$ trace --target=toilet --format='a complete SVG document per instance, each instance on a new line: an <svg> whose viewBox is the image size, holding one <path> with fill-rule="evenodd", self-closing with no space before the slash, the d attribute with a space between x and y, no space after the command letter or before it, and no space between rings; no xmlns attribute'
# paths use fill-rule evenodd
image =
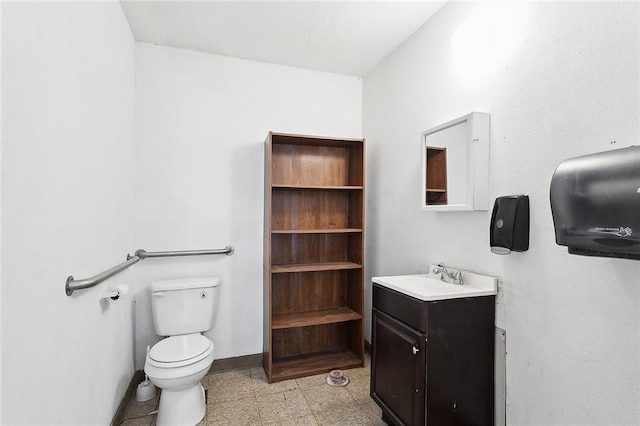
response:
<svg viewBox="0 0 640 426"><path fill-rule="evenodd" d="M214 316L217 306L220 277L199 277L158 281L150 283L151 304L154 328L158 336L167 336L151 348L147 353L144 370L152 383L162 390L156 422L157 426L170 425L195 425L204 418L206 407L204 391L200 381L207 373L214 360L214 343L201 333L213 328Z"/></svg>

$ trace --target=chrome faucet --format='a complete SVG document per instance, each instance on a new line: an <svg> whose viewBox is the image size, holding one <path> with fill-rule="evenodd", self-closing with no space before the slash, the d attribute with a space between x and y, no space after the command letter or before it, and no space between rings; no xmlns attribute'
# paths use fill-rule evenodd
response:
<svg viewBox="0 0 640 426"><path fill-rule="evenodd" d="M442 281L452 283L456 285L463 285L462 272L461 270L452 273L445 267L444 263L440 263L431 271L435 274L440 274L440 278Z"/></svg>

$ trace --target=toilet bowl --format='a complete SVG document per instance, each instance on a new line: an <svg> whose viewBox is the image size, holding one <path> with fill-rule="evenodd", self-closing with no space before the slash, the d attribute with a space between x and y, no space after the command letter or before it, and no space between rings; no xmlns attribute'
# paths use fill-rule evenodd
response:
<svg viewBox="0 0 640 426"><path fill-rule="evenodd" d="M195 425L204 417L206 407L204 397L204 390L199 382L207 373L214 360L214 343L201 334L190 334L165 338L156 344L147 355L144 370L152 383L162 390L156 425Z"/></svg>
<svg viewBox="0 0 640 426"><path fill-rule="evenodd" d="M220 277L199 277L158 281L150 284L152 314L156 333L160 336L168 336L154 345L147 353L144 370L152 383L161 390L159 407L156 422L157 426L175 425L194 426L204 418L206 407L204 389L200 383L214 361L214 343L201 333L212 328L217 305Z"/></svg>

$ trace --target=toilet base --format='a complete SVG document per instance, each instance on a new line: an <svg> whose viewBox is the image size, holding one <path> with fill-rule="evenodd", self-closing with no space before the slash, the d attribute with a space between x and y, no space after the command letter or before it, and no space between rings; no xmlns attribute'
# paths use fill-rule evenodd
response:
<svg viewBox="0 0 640 426"><path fill-rule="evenodd" d="M156 422L157 426L181 425L188 426L195 426L205 417L206 406L204 389L198 381L194 386L188 388L180 391L171 391L167 389L163 389L160 396L160 400Z"/></svg>

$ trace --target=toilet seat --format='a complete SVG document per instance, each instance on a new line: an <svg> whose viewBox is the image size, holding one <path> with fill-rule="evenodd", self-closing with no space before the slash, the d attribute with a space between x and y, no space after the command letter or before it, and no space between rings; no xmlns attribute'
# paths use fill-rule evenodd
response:
<svg viewBox="0 0 640 426"><path fill-rule="evenodd" d="M164 339L152 347L147 357L147 362L155 367L162 368L175 368L190 365L198 362L208 357L213 351L213 342L201 334L188 334L190 335L171 336Z"/></svg>

